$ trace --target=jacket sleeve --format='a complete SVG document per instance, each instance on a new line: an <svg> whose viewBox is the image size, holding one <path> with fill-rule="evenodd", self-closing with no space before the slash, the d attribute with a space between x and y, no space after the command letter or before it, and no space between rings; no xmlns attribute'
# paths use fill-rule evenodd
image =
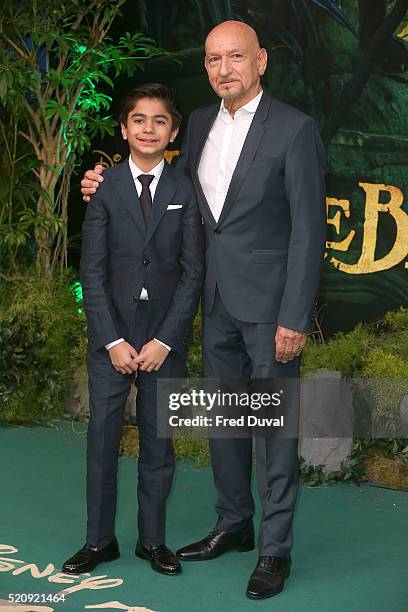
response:
<svg viewBox="0 0 408 612"><path fill-rule="evenodd" d="M83 302L88 324L88 331L89 339L97 349L101 348L119 338L121 334L118 333L109 307L110 298L107 292L108 274L107 258L108 254L108 227L109 215L103 200L103 192L107 182L105 182L99 188L98 192L93 196L87 206L84 222L82 228L82 251L80 269L80 273L83 295Z"/></svg>
<svg viewBox="0 0 408 612"><path fill-rule="evenodd" d="M190 192L187 207L184 213L182 239L179 262L181 267L181 274L168 310L162 323L155 335L157 339L174 348L187 344L190 334L192 325L196 314L204 276L204 242L202 222L199 212L193 187L188 179Z"/></svg>
<svg viewBox="0 0 408 612"><path fill-rule="evenodd" d="M315 121L308 116L297 130L288 146L285 163L285 188L290 207L291 225L291 232L289 244L286 281L280 307L277 323L287 328L308 333L313 331L313 317L319 284L326 237L325 174L325 157L324 148Z"/></svg>

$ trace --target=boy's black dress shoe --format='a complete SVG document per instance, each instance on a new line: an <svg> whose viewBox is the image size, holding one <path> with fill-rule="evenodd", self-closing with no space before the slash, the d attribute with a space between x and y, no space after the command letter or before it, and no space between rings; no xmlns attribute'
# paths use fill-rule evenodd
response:
<svg viewBox="0 0 408 612"><path fill-rule="evenodd" d="M114 560L120 557L120 553L116 537L114 537L113 541L107 545L99 548L89 546L87 544L74 555L64 563L62 569L64 573L73 574L79 574L88 572L95 568L99 563Z"/></svg>
<svg viewBox="0 0 408 612"><path fill-rule="evenodd" d="M290 572L291 560L290 556L286 557L268 556L259 556L256 567L251 576L248 583L246 594L249 598L256 599L262 599L274 596L283 590L285 579L289 577Z"/></svg>
<svg viewBox="0 0 408 612"><path fill-rule="evenodd" d="M236 550L240 552L246 552L254 549L254 529L252 521L239 531L227 532L216 528L211 531L207 537L197 542L181 548L176 553L177 557L184 561L196 561L213 559L228 551Z"/></svg>
<svg viewBox="0 0 408 612"><path fill-rule="evenodd" d="M145 545L138 540L136 546L135 552L136 556L150 561L152 569L160 573L168 575L174 575L181 572L181 568L180 564L171 550L164 545L157 546Z"/></svg>

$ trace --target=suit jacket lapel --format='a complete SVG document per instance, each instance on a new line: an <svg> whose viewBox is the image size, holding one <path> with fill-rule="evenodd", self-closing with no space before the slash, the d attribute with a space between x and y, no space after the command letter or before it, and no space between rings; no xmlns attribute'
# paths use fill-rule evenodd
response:
<svg viewBox="0 0 408 612"><path fill-rule="evenodd" d="M228 214L246 176L259 144L264 132L263 122L268 118L269 110L272 98L264 91L254 116L243 146L242 150L233 174L231 180L229 187L218 223L219 226Z"/></svg>
<svg viewBox="0 0 408 612"><path fill-rule="evenodd" d="M192 158L191 164L192 172L192 177L196 191L201 212L207 223L211 226L215 226L216 222L213 216L199 180L198 173L198 169L202 153L210 131L218 114L219 108L219 104L209 107L200 117L200 121L197 132L194 136L194 144L191 152Z"/></svg>
<svg viewBox="0 0 408 612"><path fill-rule="evenodd" d="M155 192L152 208L149 219L146 232L145 243L149 241L167 208L167 206L171 201L176 191L176 183L172 175L174 171L166 161L163 170Z"/></svg>
<svg viewBox="0 0 408 612"><path fill-rule="evenodd" d="M122 163L117 166L118 171L114 173L115 183L116 188L121 198L131 217L138 228L144 235L146 232L146 227L137 192L133 177L129 165L128 157Z"/></svg>

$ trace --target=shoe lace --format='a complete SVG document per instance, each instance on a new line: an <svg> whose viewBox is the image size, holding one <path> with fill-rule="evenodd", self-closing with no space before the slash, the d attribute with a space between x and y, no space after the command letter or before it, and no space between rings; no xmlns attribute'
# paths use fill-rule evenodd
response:
<svg viewBox="0 0 408 612"><path fill-rule="evenodd" d="M258 562L258 567L263 568L269 568L277 563L280 558L275 556L260 556Z"/></svg>
<svg viewBox="0 0 408 612"><path fill-rule="evenodd" d="M167 547L164 545L159 545L151 550L150 553L155 559L159 560L162 558L163 554L167 553Z"/></svg>
<svg viewBox="0 0 408 612"><path fill-rule="evenodd" d="M258 567L263 568L271 568L276 562L276 557L274 556L261 556L258 563Z"/></svg>

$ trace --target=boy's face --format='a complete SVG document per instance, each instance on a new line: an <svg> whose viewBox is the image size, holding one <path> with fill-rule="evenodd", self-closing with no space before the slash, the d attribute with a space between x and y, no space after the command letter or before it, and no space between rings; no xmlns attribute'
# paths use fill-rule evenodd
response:
<svg viewBox="0 0 408 612"><path fill-rule="evenodd" d="M145 97L138 100L133 108L128 115L126 125L121 122L121 129L123 138L129 142L131 153L145 159L155 158L163 155L169 143L174 141L179 129L172 129L172 118L163 101L155 98L149 98Z"/></svg>

